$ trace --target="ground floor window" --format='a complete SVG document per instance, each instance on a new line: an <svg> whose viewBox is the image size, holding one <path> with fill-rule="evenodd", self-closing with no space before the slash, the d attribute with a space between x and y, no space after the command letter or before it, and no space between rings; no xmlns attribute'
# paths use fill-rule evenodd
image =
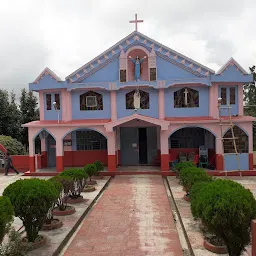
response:
<svg viewBox="0 0 256 256"><path fill-rule="evenodd" d="M95 131L87 130L85 131L77 131L76 134L76 140L77 150L106 150L107 148L107 139L101 134Z"/></svg>

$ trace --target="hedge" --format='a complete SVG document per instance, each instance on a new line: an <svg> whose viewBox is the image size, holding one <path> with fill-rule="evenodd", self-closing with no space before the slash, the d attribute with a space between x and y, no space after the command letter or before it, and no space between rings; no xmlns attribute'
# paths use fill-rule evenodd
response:
<svg viewBox="0 0 256 256"><path fill-rule="evenodd" d="M13 137L8 136L0 135L0 144L2 144L7 150L11 155L25 155L26 153L26 152L22 144L18 140L11 138Z"/></svg>

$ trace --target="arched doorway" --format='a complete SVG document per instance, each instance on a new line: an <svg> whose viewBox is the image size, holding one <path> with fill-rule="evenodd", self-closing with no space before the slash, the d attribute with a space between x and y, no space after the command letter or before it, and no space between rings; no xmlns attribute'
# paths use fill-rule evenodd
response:
<svg viewBox="0 0 256 256"><path fill-rule="evenodd" d="M214 169L215 167L215 156L216 138L211 132L206 129L199 127L185 127L177 130L169 136L169 150L170 158L172 162L176 160L179 161L188 161L199 162L199 147L203 145L206 149L207 157L208 164L206 164L207 168Z"/></svg>
<svg viewBox="0 0 256 256"><path fill-rule="evenodd" d="M236 154L234 144L232 138L232 133L231 128L226 131L223 137L224 139L223 143L224 153L224 165L224 170L228 170L226 171L233 170L249 170L249 144L248 135L239 127L234 125L233 129L234 133L234 137L236 138L236 146L238 154L237 156Z"/></svg>

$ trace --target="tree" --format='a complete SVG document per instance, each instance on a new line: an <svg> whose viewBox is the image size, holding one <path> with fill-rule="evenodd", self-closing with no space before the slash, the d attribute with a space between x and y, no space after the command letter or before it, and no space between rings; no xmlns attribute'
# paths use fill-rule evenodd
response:
<svg viewBox="0 0 256 256"><path fill-rule="evenodd" d="M8 95L8 91L0 89L0 124L0 135L8 135L9 115L9 104Z"/></svg>
<svg viewBox="0 0 256 256"><path fill-rule="evenodd" d="M32 91L27 92L25 88L21 91L20 103L21 119L21 123L24 124L33 121L38 120L39 118L38 100L34 95ZM22 142L25 146L27 149L28 145L28 129L26 128L22 128Z"/></svg>
<svg viewBox="0 0 256 256"><path fill-rule="evenodd" d="M255 66L254 66L250 68L251 74L253 74L253 82L248 84L244 86L244 95L245 107L246 105L244 113L251 116L256 117L256 88L255 84L256 78L256 73ZM253 140L254 150L256 150L256 122L253 122Z"/></svg>

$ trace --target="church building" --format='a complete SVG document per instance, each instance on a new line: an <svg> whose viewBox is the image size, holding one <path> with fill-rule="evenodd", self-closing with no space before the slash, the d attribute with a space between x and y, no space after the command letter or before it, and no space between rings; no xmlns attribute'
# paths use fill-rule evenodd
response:
<svg viewBox="0 0 256 256"><path fill-rule="evenodd" d="M244 115L243 106L243 85L253 81L253 77L231 57L217 72L152 39L137 31L137 17L136 19L136 30L95 58L79 68L63 80L48 68L44 69L42 73L29 85L29 89L39 93L40 113L40 120L22 125L29 128L29 140L30 171L34 172L36 168L35 159L35 140L39 138L41 142L42 168L56 167L57 172L63 171L65 167L81 167L96 160L102 161L109 172L117 172L120 166L155 166L163 172L169 171L172 165L180 161L192 161L199 165L202 160L201 155L207 156L204 160L205 168L222 171L227 170L253 170L253 144L252 123L256 118ZM231 138L233 129L236 143L235 147ZM231 130L230 121L234 126Z"/></svg>

